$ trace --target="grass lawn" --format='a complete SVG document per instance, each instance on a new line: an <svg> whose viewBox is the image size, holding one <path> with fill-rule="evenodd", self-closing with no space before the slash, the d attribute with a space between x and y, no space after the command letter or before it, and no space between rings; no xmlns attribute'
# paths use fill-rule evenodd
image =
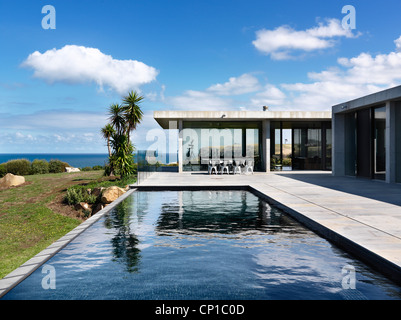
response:
<svg viewBox="0 0 401 320"><path fill-rule="evenodd" d="M67 188L76 185L89 183L102 180L103 171L87 171L84 172L35 175L25 176L26 183L18 187L0 190L0 279L77 226L83 221L74 214L74 209L62 203Z"/></svg>

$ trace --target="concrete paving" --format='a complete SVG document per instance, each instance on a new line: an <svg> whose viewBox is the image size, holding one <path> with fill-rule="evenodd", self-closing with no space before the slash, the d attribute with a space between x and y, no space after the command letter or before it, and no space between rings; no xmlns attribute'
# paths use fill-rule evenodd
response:
<svg viewBox="0 0 401 320"><path fill-rule="evenodd" d="M146 180L139 185L139 189L190 188L226 188L241 187L246 188L279 207L314 231L382 272L395 281L401 284L401 185L348 177L333 177L330 172L305 171L256 173L250 175L210 175L200 172L169 173L159 172L153 174Z"/></svg>

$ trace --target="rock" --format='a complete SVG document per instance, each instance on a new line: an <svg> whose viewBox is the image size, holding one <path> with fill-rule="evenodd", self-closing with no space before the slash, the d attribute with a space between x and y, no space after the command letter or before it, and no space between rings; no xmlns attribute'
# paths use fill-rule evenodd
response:
<svg viewBox="0 0 401 320"><path fill-rule="evenodd" d="M81 202L77 204L76 203L75 208L77 210L90 210L89 204L84 202Z"/></svg>
<svg viewBox="0 0 401 320"><path fill-rule="evenodd" d="M22 184L25 183L25 178L22 176L14 175L10 173L7 173L4 177L0 179L0 188L7 188L13 186L17 186Z"/></svg>
<svg viewBox="0 0 401 320"><path fill-rule="evenodd" d="M125 190L116 186L112 186L105 189L102 193L101 202L105 204L108 204L112 202L118 198L120 196L126 192Z"/></svg>
<svg viewBox="0 0 401 320"><path fill-rule="evenodd" d="M65 171L68 173L75 172L80 172L80 169L79 168L69 167L65 167Z"/></svg>

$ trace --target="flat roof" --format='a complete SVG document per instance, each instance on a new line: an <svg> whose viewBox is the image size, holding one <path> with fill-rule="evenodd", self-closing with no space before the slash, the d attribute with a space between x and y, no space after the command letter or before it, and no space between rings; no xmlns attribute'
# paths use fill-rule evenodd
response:
<svg viewBox="0 0 401 320"><path fill-rule="evenodd" d="M348 112L348 111L362 108L376 105L385 103L387 101L394 101L401 100L401 86L397 86L392 88L381 91L352 100L345 102L332 106L332 110L333 114L335 113Z"/></svg>
<svg viewBox="0 0 401 320"><path fill-rule="evenodd" d="M169 128L169 121L175 121L179 120L190 121L257 121L265 120L302 121L331 120L331 111L154 111L154 118L164 130Z"/></svg>

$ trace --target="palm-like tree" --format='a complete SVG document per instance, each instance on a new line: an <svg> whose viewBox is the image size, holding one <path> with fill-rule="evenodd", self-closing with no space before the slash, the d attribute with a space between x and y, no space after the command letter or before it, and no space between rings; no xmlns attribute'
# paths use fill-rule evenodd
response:
<svg viewBox="0 0 401 320"><path fill-rule="evenodd" d="M128 139L128 144L130 141L130 132L135 129L137 125L142 121L143 113L139 105L144 98L144 97L140 95L135 91L131 91L128 95L123 98L123 105L122 107L124 111L124 115L126 122L127 127L126 128L126 132Z"/></svg>
<svg viewBox="0 0 401 320"><path fill-rule="evenodd" d="M116 104L111 104L108 111L110 123L115 129L116 133L120 135L125 134L127 126L127 123L125 117L124 109L122 105Z"/></svg>
<svg viewBox="0 0 401 320"><path fill-rule="evenodd" d="M130 132L135 129L142 119L143 113L139 105L144 98L135 91L131 91L128 95L123 98L123 104L113 104L109 106L108 113L110 123L100 130L104 138L107 139L107 143L109 154L109 161L110 175L114 175L114 170L122 176L127 176L134 172L134 165L132 153L134 151L134 147L130 141Z"/></svg>
<svg viewBox="0 0 401 320"><path fill-rule="evenodd" d="M110 139L115 132L116 132L113 126L110 123L106 125L101 129L101 131L103 138L107 140L107 145L108 149L109 157L111 157L112 153L111 154Z"/></svg>

